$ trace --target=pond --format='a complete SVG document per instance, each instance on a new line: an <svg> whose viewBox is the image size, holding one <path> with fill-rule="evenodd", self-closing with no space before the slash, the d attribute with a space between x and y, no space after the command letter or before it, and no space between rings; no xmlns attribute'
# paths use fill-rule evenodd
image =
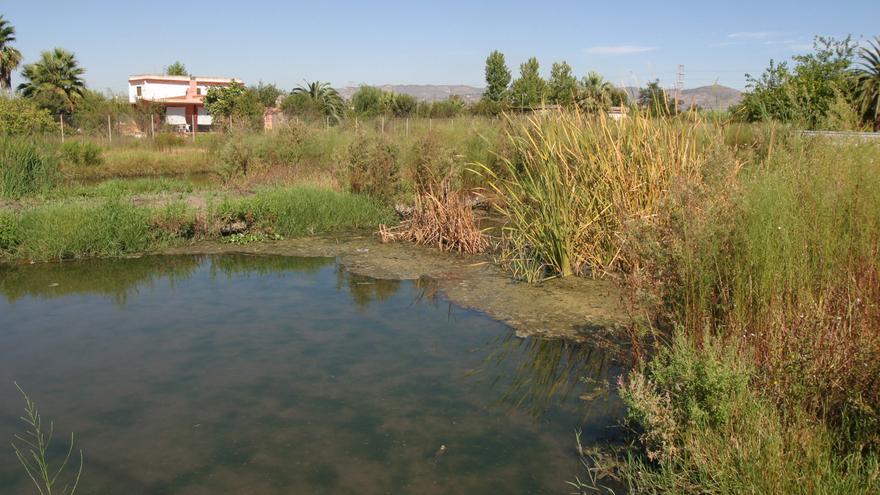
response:
<svg viewBox="0 0 880 495"><path fill-rule="evenodd" d="M332 258L219 255L211 256L166 256L25 266L0 265L0 444L0 493L35 493L7 442L22 431L23 399L13 383L18 383L36 403L46 422L54 420L56 453L63 455L71 431L85 458L79 493L135 494L444 493L571 493L566 481L582 474L575 446L575 430L586 444L616 440L622 407L612 394L593 394L618 373L601 351L560 341L516 338L510 328L476 311L462 309L447 302L429 280L407 281L376 280L349 273Z"/></svg>

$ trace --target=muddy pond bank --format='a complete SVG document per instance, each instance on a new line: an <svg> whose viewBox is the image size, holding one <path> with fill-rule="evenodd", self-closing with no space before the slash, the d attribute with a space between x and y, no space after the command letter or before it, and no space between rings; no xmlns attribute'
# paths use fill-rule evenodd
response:
<svg viewBox="0 0 880 495"><path fill-rule="evenodd" d="M572 277L547 281L539 285L530 285L513 280L493 264L490 257L461 255L440 252L435 249L404 243L382 243L368 234L347 234L343 235L298 238L272 242L243 245L234 245L217 242L204 242L164 250L161 254L209 254L238 253L309 257L333 257L353 273L374 278L407 280L428 279L454 303L463 307L479 310L511 326L519 337L535 336L612 344L623 341L622 330L630 320L624 304L623 293L613 282Z"/></svg>

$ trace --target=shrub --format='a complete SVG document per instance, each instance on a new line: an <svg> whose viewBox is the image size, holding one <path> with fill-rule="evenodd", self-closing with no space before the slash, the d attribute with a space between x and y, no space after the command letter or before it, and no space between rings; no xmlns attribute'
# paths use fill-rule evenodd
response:
<svg viewBox="0 0 880 495"><path fill-rule="evenodd" d="M452 149L444 145L439 136L433 133L429 133L419 138L413 146L412 152L414 159L411 172L412 176L412 181L417 191L424 191L448 178L459 178L462 167L460 156Z"/></svg>
<svg viewBox="0 0 880 495"><path fill-rule="evenodd" d="M101 147L91 142L76 140L69 140L61 145L60 150L62 158L68 163L78 166L90 166L99 165L103 162L102 151Z"/></svg>
<svg viewBox="0 0 880 495"><path fill-rule="evenodd" d="M398 159L399 151L396 145L379 136L361 136L349 146L347 175L350 192L365 194L385 202L391 201L399 189L399 168Z"/></svg>
<svg viewBox="0 0 880 495"><path fill-rule="evenodd" d="M40 152L33 143L18 138L4 137L0 136L0 197L8 197L15 198L47 191L54 186L57 174L57 164L53 158Z"/></svg>
<svg viewBox="0 0 880 495"><path fill-rule="evenodd" d="M229 137L223 145L219 148L218 155L218 159L220 163L220 174L226 181L238 175L247 175L249 167L253 164L256 158L256 154L251 140L242 134L236 133Z"/></svg>
<svg viewBox="0 0 880 495"><path fill-rule="evenodd" d="M619 470L632 493L764 493L768 494L855 493L875 493L880 487L880 466L875 455L856 453L840 455L835 449L836 443L828 430L797 413L784 416L769 401L758 396L747 384L756 371L731 348L716 339L707 340L700 348L680 335L644 372L634 372L621 387L621 396L628 407L629 424L635 427L645 448L644 455L635 455L624 461Z"/></svg>
<svg viewBox="0 0 880 495"><path fill-rule="evenodd" d="M42 134L58 131L58 126L47 110L40 108L29 99L21 98L8 98L0 96L0 135L31 135Z"/></svg>

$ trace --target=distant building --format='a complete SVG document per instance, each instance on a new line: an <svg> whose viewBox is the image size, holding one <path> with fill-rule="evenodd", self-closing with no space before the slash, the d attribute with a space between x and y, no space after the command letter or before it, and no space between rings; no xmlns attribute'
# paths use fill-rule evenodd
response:
<svg viewBox="0 0 880 495"><path fill-rule="evenodd" d="M623 106L614 106L609 108L607 114L609 118L616 121L624 119L628 117L628 111L627 107Z"/></svg>
<svg viewBox="0 0 880 495"><path fill-rule="evenodd" d="M213 120L204 107L204 98L209 88L234 84L244 84L241 80L233 78L225 78L144 74L129 77L129 102L134 104L140 101L147 101L161 104L165 107L164 123L177 127L181 131L203 131L210 130ZM195 129L191 128L195 121Z"/></svg>

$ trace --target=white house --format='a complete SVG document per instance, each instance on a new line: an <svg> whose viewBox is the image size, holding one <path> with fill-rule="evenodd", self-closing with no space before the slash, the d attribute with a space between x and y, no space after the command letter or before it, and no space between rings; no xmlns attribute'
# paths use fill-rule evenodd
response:
<svg viewBox="0 0 880 495"><path fill-rule="evenodd" d="M244 84L241 80L233 78L199 77L193 76L173 76L149 74L129 76L129 101L133 104L143 101L159 103L165 107L165 120L167 124L191 130L194 120L197 125L194 130L208 130L214 121L204 107L204 97L209 88L234 84Z"/></svg>

